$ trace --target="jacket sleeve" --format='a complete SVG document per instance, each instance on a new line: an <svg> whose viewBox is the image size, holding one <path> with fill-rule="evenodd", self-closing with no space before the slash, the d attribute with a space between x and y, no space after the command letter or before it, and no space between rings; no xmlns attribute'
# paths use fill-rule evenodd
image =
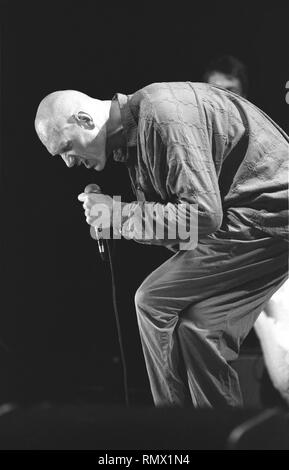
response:
<svg viewBox="0 0 289 470"><path fill-rule="evenodd" d="M127 238L144 243L164 245L174 245L178 243L189 244L187 249L195 247L199 239L216 231L221 226L223 214L217 176L211 150L204 143L201 136L202 130L197 128L180 126L179 123L169 123L162 125L155 122L148 122L141 133L139 140L139 152L142 157L142 166L153 180L154 185L164 202L155 202L135 201L125 205L122 217L122 235Z"/></svg>

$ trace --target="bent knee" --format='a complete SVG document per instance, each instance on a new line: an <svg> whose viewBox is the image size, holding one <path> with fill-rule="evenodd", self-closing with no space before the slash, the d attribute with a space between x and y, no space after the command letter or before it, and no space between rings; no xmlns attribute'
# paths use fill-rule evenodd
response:
<svg viewBox="0 0 289 470"><path fill-rule="evenodd" d="M144 307L148 305L149 305L151 295L150 297L150 295L148 290L142 286L140 286L136 292L135 295L135 304L137 308L140 307Z"/></svg>

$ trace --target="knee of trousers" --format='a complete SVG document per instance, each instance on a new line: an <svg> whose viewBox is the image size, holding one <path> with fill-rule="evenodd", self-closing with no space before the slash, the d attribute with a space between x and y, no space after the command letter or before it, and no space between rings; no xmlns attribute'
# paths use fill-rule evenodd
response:
<svg viewBox="0 0 289 470"><path fill-rule="evenodd" d="M158 297L154 295L152 290L148 287L143 285L141 285L136 292L134 298L135 304L137 311L143 310L142 311L152 310L156 309L157 311L159 306L158 303Z"/></svg>
<svg viewBox="0 0 289 470"><path fill-rule="evenodd" d="M135 295L135 301L136 311L138 319L146 319L149 323L162 329L163 328L171 327L175 326L178 320L178 314L177 310L172 309L170 304L166 298L158 296L155 292L155 290L142 285L137 291Z"/></svg>
<svg viewBox="0 0 289 470"><path fill-rule="evenodd" d="M153 300L152 296L147 288L140 286L136 292L135 295L135 305L138 312L141 310L146 310L152 306L153 304Z"/></svg>
<svg viewBox="0 0 289 470"><path fill-rule="evenodd" d="M145 324L151 324L149 325L155 324L156 319L155 318L156 312L152 305L152 298L147 289L141 286L135 293L135 301L136 313L139 326L141 325L141 332Z"/></svg>

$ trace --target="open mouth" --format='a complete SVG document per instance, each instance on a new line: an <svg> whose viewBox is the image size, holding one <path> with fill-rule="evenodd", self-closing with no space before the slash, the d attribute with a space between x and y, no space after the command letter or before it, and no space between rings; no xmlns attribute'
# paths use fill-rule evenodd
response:
<svg viewBox="0 0 289 470"><path fill-rule="evenodd" d="M70 163L70 167L75 166L80 167L78 166L84 165L86 168L91 169L95 169L96 165L95 166L95 162L91 162L87 160L83 157L79 155L71 155L70 157L69 155Z"/></svg>
<svg viewBox="0 0 289 470"><path fill-rule="evenodd" d="M90 162L84 162L83 165L84 163L85 167L89 169L94 168L94 165L89 163Z"/></svg>
<svg viewBox="0 0 289 470"><path fill-rule="evenodd" d="M85 160L81 157L78 157L77 155L76 160L76 165L79 166L83 165L87 168L89 169L93 167L93 163L92 165L89 161Z"/></svg>

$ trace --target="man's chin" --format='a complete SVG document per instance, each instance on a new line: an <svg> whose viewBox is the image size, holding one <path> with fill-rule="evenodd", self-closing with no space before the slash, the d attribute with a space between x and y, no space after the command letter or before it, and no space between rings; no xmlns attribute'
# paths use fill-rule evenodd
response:
<svg viewBox="0 0 289 470"><path fill-rule="evenodd" d="M96 162L95 163L92 168L97 171L101 171L105 168L108 158L108 156L104 154L105 155L100 155Z"/></svg>
<svg viewBox="0 0 289 470"><path fill-rule="evenodd" d="M100 163L96 164L93 168L96 172L97 170L98 172L103 170L105 166L105 161L104 163Z"/></svg>

